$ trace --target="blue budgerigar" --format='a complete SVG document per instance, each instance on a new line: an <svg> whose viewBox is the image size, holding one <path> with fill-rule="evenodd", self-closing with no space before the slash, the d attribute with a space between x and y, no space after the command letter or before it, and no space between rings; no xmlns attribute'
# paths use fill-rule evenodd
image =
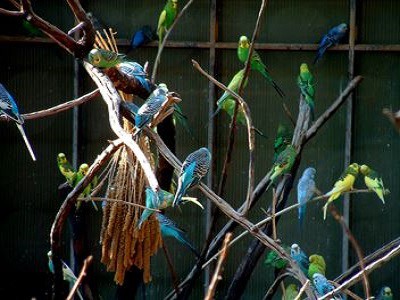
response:
<svg viewBox="0 0 400 300"><path fill-rule="evenodd" d="M142 223L148 219L155 211L151 209L165 209L172 206L174 198L174 194L164 190L160 189L157 194L150 188L148 186L145 191L146 197L146 207L150 209L145 209L142 213L141 217L138 224L139 228L141 227ZM185 203L187 202L191 202L199 206L204 209L201 203L196 200L198 199L186 197L188 198L182 199Z"/></svg>
<svg viewBox="0 0 400 300"><path fill-rule="evenodd" d="M159 222L160 226L161 232L162 237L173 237L186 246L198 257L199 255L198 251L196 249L189 241L187 237L185 232L179 228L177 226L173 221L164 215L160 213L157 213L157 218Z"/></svg>
<svg viewBox="0 0 400 300"><path fill-rule="evenodd" d="M133 49L137 48L150 42L157 39L157 35L153 29L149 25L145 25L138 29L132 36L129 49L128 48L128 52L132 50Z"/></svg>
<svg viewBox="0 0 400 300"><path fill-rule="evenodd" d="M307 276L309 264L309 260L307 255L304 252L299 246L298 244L292 244L290 254L291 252L291 256L296 262L299 266L303 273Z"/></svg>
<svg viewBox="0 0 400 300"><path fill-rule="evenodd" d="M298 217L301 228L303 223L306 210L306 204L313 196L315 192L316 187L314 179L315 178L316 170L311 167L305 169L298 183L297 188L297 197L299 206L298 209Z"/></svg>
<svg viewBox="0 0 400 300"><path fill-rule="evenodd" d="M347 24L343 23L342 23L338 25L329 30L327 34L323 36L322 40L321 41L317 50L317 54L314 60L314 64L318 62L323 55L327 49L338 44L345 36L347 32L348 28Z"/></svg>
<svg viewBox="0 0 400 300"><path fill-rule="evenodd" d="M182 165L178 181L177 190L175 194L175 198L172 206L176 206L180 204L182 198L186 193L188 189L198 184L202 178L206 175L210 167L211 159L211 153L207 148L203 147L188 155Z"/></svg>
<svg viewBox="0 0 400 300"><path fill-rule="evenodd" d="M315 273L313 276L313 283L318 296L322 296L334 290L334 286L327 280L325 276L319 273ZM340 300L344 298L339 294L333 296L333 298L328 298L331 299Z"/></svg>
<svg viewBox="0 0 400 300"><path fill-rule="evenodd" d="M378 300L393 300L393 294L391 288L387 286L383 286L385 287L382 287L379 293L376 298Z"/></svg>
<svg viewBox="0 0 400 300"><path fill-rule="evenodd" d="M126 76L129 80L136 79L144 89L150 93L151 91L151 85L148 79L147 78L147 74L139 63L132 61L125 61L117 65L117 69L122 75Z"/></svg>
<svg viewBox="0 0 400 300"><path fill-rule="evenodd" d="M158 88L153 91L143 105L139 109L135 117L135 124L136 130L135 135L139 133L142 128L150 123L155 115L159 112L163 104L168 100L167 96L168 90L167 86L164 84L159 84Z"/></svg>
<svg viewBox="0 0 400 300"><path fill-rule="evenodd" d="M36 161L36 158L29 141L27 137L23 128L24 119L20 115L18 108L14 99L4 86L0 82L0 113L5 115L14 121L22 137L31 156L33 161Z"/></svg>

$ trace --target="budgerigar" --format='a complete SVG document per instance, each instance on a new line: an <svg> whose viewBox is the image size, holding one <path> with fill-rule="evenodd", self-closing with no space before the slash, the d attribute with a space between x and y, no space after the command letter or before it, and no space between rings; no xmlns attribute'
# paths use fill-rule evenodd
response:
<svg viewBox="0 0 400 300"><path fill-rule="evenodd" d="M159 112L163 104L168 100L167 96L168 90L165 84L159 84L158 88L153 91L143 105L139 109L135 117L135 126L136 130L135 135L139 133L143 127L150 123L155 115Z"/></svg>
<svg viewBox="0 0 400 300"><path fill-rule="evenodd" d="M334 290L334 286L325 278L325 276L319 273L315 273L313 276L313 283L318 296L322 296ZM338 300L343 299L341 295L339 294L335 295L333 297L328 299L333 299Z"/></svg>
<svg viewBox="0 0 400 300"><path fill-rule="evenodd" d="M280 270L286 267L288 261L280 257L275 251L271 250L267 253L264 263L267 265L270 265L276 269ZM291 249L286 245L282 245L283 249L288 253L290 253Z"/></svg>
<svg viewBox="0 0 400 300"><path fill-rule="evenodd" d="M178 0L167 0L167 2L164 7L159 17L157 32L159 39L159 46L162 42L164 37L166 32L167 32L173 23L177 15L178 11Z"/></svg>
<svg viewBox="0 0 400 300"><path fill-rule="evenodd" d="M391 288L387 286L383 286L385 287L382 287L379 293L376 297L376 300L393 300L393 294Z"/></svg>
<svg viewBox="0 0 400 300"><path fill-rule="evenodd" d="M291 144L292 140L292 131L283 124L280 123L278 126L277 133L274 142L274 155L273 162L277 162L276 161L280 153L285 150L288 145Z"/></svg>
<svg viewBox="0 0 400 300"><path fill-rule="evenodd" d="M360 166L360 171L364 176L364 181L368 189L372 190L376 193L383 203L384 204L385 204L384 197L385 187L384 189L383 181L381 177L376 171L372 169L368 166L364 164Z"/></svg>
<svg viewBox="0 0 400 300"><path fill-rule="evenodd" d="M251 69L256 70L261 73L274 88L279 95L282 99L285 95L281 88L280 88L272 78L267 69L265 65L262 61L261 58L258 53L254 50L253 50L251 59L250 64L251 62ZM239 40L237 52L239 60L243 63L245 63L249 55L250 42L246 36L241 36Z"/></svg>
<svg viewBox="0 0 400 300"><path fill-rule="evenodd" d="M92 49L88 55L88 62L94 66L103 69L116 68L120 74L124 76L130 80L134 79L143 89L150 93L151 91L151 84L147 78L147 74L143 68L140 64L129 59L126 55L102 49Z"/></svg>
<svg viewBox="0 0 400 300"><path fill-rule="evenodd" d="M89 170L89 165L85 163L84 163L82 164L81 164L76 174L74 185L74 187L85 177ZM97 184L98 179L95 175L92 182L87 185L81 195L81 197L90 197L90 195L92 191ZM91 201L93 206L97 211L98 209L96 203L93 201ZM77 206L79 209L79 203L78 201Z"/></svg>
<svg viewBox="0 0 400 300"><path fill-rule="evenodd" d="M150 209L146 209L142 213L141 217L139 221L138 226L140 228L144 221L148 219L154 212L154 210L149 210L152 209L157 209L161 210L166 208L171 207L174 199L174 194L170 193L167 191L160 189L158 192L158 198L155 193L151 188L147 187L145 191L146 195L146 207ZM197 199L193 198L185 197L187 198L182 199L182 203L191 202L195 204L204 209L202 205Z"/></svg>
<svg viewBox="0 0 400 300"><path fill-rule="evenodd" d="M36 158L29 141L27 137L23 128L24 119L20 115L18 108L14 99L4 86L0 82L0 113L5 115L14 121L22 137L31 156L33 161L36 161Z"/></svg>
<svg viewBox="0 0 400 300"><path fill-rule="evenodd" d="M314 64L319 61L319 60L323 55L327 49L338 44L343 39L347 32L348 28L347 24L343 23L331 28L326 35L324 35L321 41L317 50L317 54L314 60Z"/></svg>
<svg viewBox="0 0 400 300"><path fill-rule="evenodd" d="M297 83L304 98L306 103L307 103L310 108L311 120L314 120L314 116L315 100L314 96L315 94L315 89L314 87L315 85L313 76L309 70L308 66L306 63L302 63L300 67L300 74L299 74L297 79Z"/></svg>
<svg viewBox="0 0 400 300"><path fill-rule="evenodd" d="M285 291L285 295L283 297L282 295L282 300L295 300L299 293L298 286L294 284L290 284L286 287Z"/></svg>
<svg viewBox="0 0 400 300"><path fill-rule="evenodd" d="M161 231L161 235L164 237L173 237L186 246L198 257L199 255L198 251L196 249L189 241L184 231L177 227L177 226L172 220L168 218L164 215L160 213L157 213L157 218L159 222Z"/></svg>
<svg viewBox="0 0 400 300"><path fill-rule="evenodd" d="M73 186L76 177L76 173L72 166L67 159L64 153L59 153L57 156L57 161L58 167L61 173L66 179L68 183L72 186Z"/></svg>
<svg viewBox="0 0 400 300"><path fill-rule="evenodd" d="M295 149L292 145L288 145L284 151L283 151L279 154L277 159L272 168L272 173L270 177L271 182L275 182L273 181L279 176L288 173L291 169L295 161L295 160L297 153Z"/></svg>
<svg viewBox="0 0 400 300"><path fill-rule="evenodd" d="M310 265L309 263L308 273L308 277L311 281L313 279L313 275L316 273L319 273L325 276L326 272L326 264L324 259L323 256L315 254L311 255L310 255L309 259Z"/></svg>
<svg viewBox="0 0 400 300"><path fill-rule="evenodd" d="M61 260L63 276L63 280L67 281L73 285L77 280L77 278L73 272L66 263L62 260ZM52 251L50 251L47 253L48 259L48 266L51 273L54 274L55 272L54 265L52 259ZM79 290L77 290L78 297L82 300L83 300L83 297Z"/></svg>
<svg viewBox="0 0 400 300"><path fill-rule="evenodd" d="M212 116L215 116L221 109L228 113L228 114L232 119L234 112L236 102L233 96L229 92L225 91L221 97L217 101L217 109ZM244 68L236 73L230 82L227 87L234 92L238 93L241 83L244 77ZM244 125L246 124L243 108L239 105L237 116L237 122L238 122ZM248 82L247 78L242 87L246 87Z"/></svg>
<svg viewBox="0 0 400 300"><path fill-rule="evenodd" d="M356 163L352 163L352 164L348 166L348 167L334 185L333 189L324 195L325 196L329 196L329 197L326 203L323 208L324 212L324 221L326 218L327 208L330 203L340 197L340 195L344 192L352 190L353 188L354 183L358 175L359 171L359 165Z"/></svg>
<svg viewBox="0 0 400 300"><path fill-rule="evenodd" d="M298 244L292 244L290 253L292 258L294 259L299 266L302 272L306 275L307 275L309 265L309 261L308 257L304 252L299 246Z"/></svg>
<svg viewBox="0 0 400 300"><path fill-rule="evenodd" d="M138 29L132 36L129 49L128 48L128 52L131 50L146 44L156 39L158 37L157 36L154 31L149 25L145 25Z"/></svg>
<svg viewBox="0 0 400 300"><path fill-rule="evenodd" d="M298 209L298 217L301 229L306 211L306 203L311 200L315 192L316 187L314 179L315 178L316 170L311 167L305 169L298 183L297 188L297 198L299 206Z"/></svg>
<svg viewBox="0 0 400 300"><path fill-rule="evenodd" d="M189 154L183 163L180 171L177 188L173 202L173 206L177 206L181 204L182 198L190 188L198 184L202 178L206 175L210 167L211 159L211 153L207 148L203 147Z"/></svg>

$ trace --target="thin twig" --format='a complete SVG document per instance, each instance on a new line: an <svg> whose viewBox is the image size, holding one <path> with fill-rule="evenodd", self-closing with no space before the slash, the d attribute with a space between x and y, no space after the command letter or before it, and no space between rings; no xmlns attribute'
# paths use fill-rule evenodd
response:
<svg viewBox="0 0 400 300"><path fill-rule="evenodd" d="M46 117L57 114L61 112L65 111L91 100L100 95L99 89L97 89L93 91L76 99L66 102L50 108L30 113L20 115L22 116L24 120L29 120L38 119ZM9 121L8 117L4 115L0 115L0 121Z"/></svg>
<svg viewBox="0 0 400 300"><path fill-rule="evenodd" d="M226 259L228 251L228 244L230 241L232 237L232 232L231 234L230 232L226 234L220 256L211 281L208 290L206 297L203 299L208 300L212 300L214 296L218 281L222 279L221 275L223 271L223 265Z"/></svg>
<svg viewBox="0 0 400 300"><path fill-rule="evenodd" d="M96 201L100 202L104 201L109 202L113 202L122 203L126 205L131 206L137 207L160 213L162 211L160 210L146 207L146 206L135 203L129 202L123 200L115 199L100 197L86 197L84 198L79 198L76 200L81 201L89 202L92 201Z"/></svg>
<svg viewBox="0 0 400 300"><path fill-rule="evenodd" d="M363 300L363 298L359 297L359 296L347 289L343 289L342 291L346 294L352 298L356 300ZM341 285L333 281L329 280L329 281L333 286L338 287Z"/></svg>
<svg viewBox="0 0 400 300"><path fill-rule="evenodd" d="M294 300L300 300L301 297L307 287L310 283L310 282L308 279L306 282L301 288L298 294L295 298Z"/></svg>
<svg viewBox="0 0 400 300"><path fill-rule="evenodd" d="M329 209L335 220L342 226L343 230L343 231L347 236L353 247L357 255L363 276L363 286L366 299L370 299L370 287L367 275L365 272L365 266L363 254L360 246L343 218L343 217L333 205L330 205Z"/></svg>
<svg viewBox="0 0 400 300"><path fill-rule="evenodd" d="M158 50L154 64L151 79L151 83L155 83L156 76L158 67L160 62L161 55L168 37L170 33L177 23L184 13L189 7L192 4L193 0L189 0L176 17L174 21L170 27L167 31L164 37L162 42L159 46Z"/></svg>
<svg viewBox="0 0 400 300"><path fill-rule="evenodd" d="M392 250L382 257L372 262L365 267L365 271L361 270L354 275L332 291L317 299L320 300L326 299L330 297L331 297L335 294L339 293L342 290L350 287L359 281L360 281L364 273L364 272L368 274L369 273L383 265L386 261L387 262L396 256L400 254L400 243L398 246L392 249Z"/></svg>
<svg viewBox="0 0 400 300"><path fill-rule="evenodd" d="M92 262L93 260L93 256L91 255L84 260L83 266L80 273L69 294L67 298L65 299L70 300L74 299L73 298L84 278L87 274L87 270L89 266Z"/></svg>
<svg viewBox="0 0 400 300"><path fill-rule="evenodd" d="M177 274L172 262L171 258L164 242L163 240L162 244L162 248L167 262L168 268L170 272L173 285L174 288L176 293L178 294L179 292L179 282Z"/></svg>

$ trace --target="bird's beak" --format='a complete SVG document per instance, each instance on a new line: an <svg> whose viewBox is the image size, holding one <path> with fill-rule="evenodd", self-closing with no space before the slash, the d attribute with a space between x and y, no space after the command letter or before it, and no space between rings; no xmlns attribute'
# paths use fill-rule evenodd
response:
<svg viewBox="0 0 400 300"><path fill-rule="evenodd" d="M202 204L196 199L198 198L188 197L182 197L182 200L189 202L191 202L197 205L202 209L204 210L204 208Z"/></svg>

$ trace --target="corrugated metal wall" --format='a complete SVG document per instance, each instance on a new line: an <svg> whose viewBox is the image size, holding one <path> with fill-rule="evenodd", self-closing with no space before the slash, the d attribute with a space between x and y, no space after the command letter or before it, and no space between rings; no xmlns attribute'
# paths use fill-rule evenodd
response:
<svg viewBox="0 0 400 300"><path fill-rule="evenodd" d="M50 287L46 256L49 246L49 230L60 203L57 194L57 185L63 182L55 163L56 153L63 151L72 156L72 111L45 119L26 122L26 130L38 157L38 163L32 163L15 126L4 122L0 128L1 143L0 162L3 169L0 186L3 205L0 224L1 255L4 269L10 275L0 285L0 294L14 292L17 300L34 296L43 299ZM354 196L351 205L351 227L366 254L399 235L399 158L400 138L381 113L383 107L400 108L400 64L398 52L365 52L356 51L355 73L366 77L356 93L353 116L353 161L370 164L383 174L385 184L391 191L385 207L373 193ZM0 46L1 64L0 80L16 98L22 112L35 111L71 99L73 88L73 59L54 45L1 42ZM179 127L177 134L177 156L182 159L190 152L207 144L208 81L193 69L189 59L195 59L207 70L209 65L209 49L202 47L165 48L159 70L158 81L167 83L170 88L179 92L183 99L182 105L194 133L190 135ZM349 1L288 1L270 0L258 43L316 43L327 28L349 19ZM333 278L341 273L342 234L340 226L330 218L322 223L321 203L313 203L308 209L304 232L299 231L296 212L283 215L277 233L285 244L298 242L308 254L317 253L324 255L328 263L327 278ZM299 171L309 166L317 167L317 187L326 192L342 172L345 153L346 108L342 107L306 147ZM279 122L288 122L282 110L280 99L259 73L252 72L244 96L251 108L254 125L267 135L268 139L257 137L256 163L256 178L260 179L270 168L273 139ZM143 24L156 25L164 0L151 1L85 1L86 8L118 32L117 38L129 39L132 32ZM357 1L358 44L400 44L399 29L400 2L394 0ZM92 161L114 136L109 127L107 111L102 99L82 105L81 111L79 161ZM348 52L330 52L313 71L317 81L316 108L317 116L329 106L347 83ZM287 94L287 105L297 114L298 90L295 81L300 63L313 61L314 53L305 51L259 51L260 55L274 77ZM225 1L218 1L218 42L236 42L241 34L251 35L261 1ZM171 35L170 40L205 42L209 41L210 1L199 0L194 2ZM246 193L248 156L245 130L240 126L226 191L226 198L234 207L239 206ZM104 299L113 299L113 278L98 261L100 254L98 239L101 213L92 213L89 231L93 249L100 293ZM205 212L185 206L182 213L173 211L167 213L187 231L195 246L200 248L205 234ZM148 299L158 299L171 289L171 282L163 255L161 251L153 260L153 280L147 291ZM234 49L221 47L216 52L216 77L226 84L241 67ZM73 23L67 5L40 0L33 8L66 30ZM260 299L273 279L271 270L260 263L254 272L245 293L244 299ZM231 250L217 296L222 297L251 239L246 237ZM394 259L390 264L372 274L370 282L374 292L384 283L392 287L396 295L400 295L400 286L392 274L400 268L400 259ZM181 246L166 240L180 278L187 274L196 259ZM218 175L222 165L229 120L223 113L216 118L216 169ZM1 16L0 35L20 35L24 33L19 21ZM130 55L140 63L153 62L157 48L146 47L132 51ZM268 206L271 198L269 193L263 197L250 216L254 222L264 216L259 208ZM203 285L199 280L191 298L200 299L203 295ZM85 75L81 89L86 93L95 87ZM287 204L295 203L296 196L293 190ZM357 260L350 249L350 265ZM363 180L357 180L357 187L363 187Z"/></svg>

